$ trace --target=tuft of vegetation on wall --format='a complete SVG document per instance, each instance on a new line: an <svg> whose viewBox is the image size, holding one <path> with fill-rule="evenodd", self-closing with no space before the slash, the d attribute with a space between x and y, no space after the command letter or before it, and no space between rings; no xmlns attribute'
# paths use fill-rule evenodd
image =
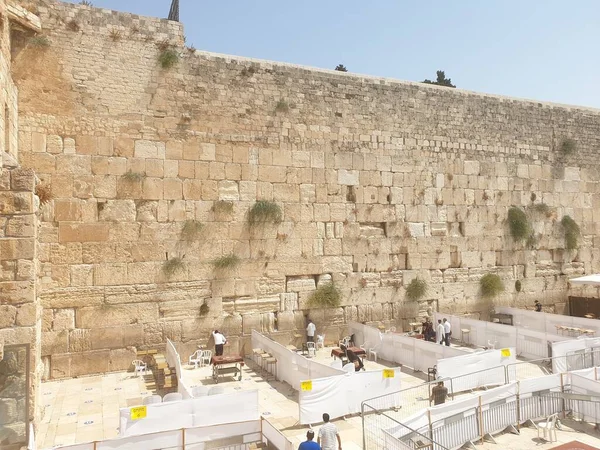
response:
<svg viewBox="0 0 600 450"><path fill-rule="evenodd" d="M35 188L35 193L38 197L40 201L40 205L43 205L47 203L53 199L54 197L51 191L51 186L48 184L38 184Z"/></svg>
<svg viewBox="0 0 600 450"><path fill-rule="evenodd" d="M121 178L124 180L128 182L137 182L142 181L145 177L145 175L141 173L135 172L134 172L130 170L123 174Z"/></svg>
<svg viewBox="0 0 600 450"><path fill-rule="evenodd" d="M485 274L480 280L480 288L482 297L487 298L493 298L505 290L504 284L498 275L494 274Z"/></svg>
<svg viewBox="0 0 600 450"><path fill-rule="evenodd" d="M406 289L406 296L408 300L416 301L422 298L426 294L427 290L427 285L426 281L418 278L414 278L408 285Z"/></svg>
<svg viewBox="0 0 600 450"><path fill-rule="evenodd" d="M231 214L233 211L234 205L232 201L228 201L220 200L219 201L215 201L211 209L214 213L221 214L219 213L226 214Z"/></svg>
<svg viewBox="0 0 600 450"><path fill-rule="evenodd" d="M211 262L215 270L230 270L236 267L241 263L241 259L236 255L232 253L232 254L222 256L216 259Z"/></svg>
<svg viewBox="0 0 600 450"><path fill-rule="evenodd" d="M200 307L199 312L200 316L205 316L209 314L210 310L210 309L205 300L202 305Z"/></svg>
<svg viewBox="0 0 600 450"><path fill-rule="evenodd" d="M341 293L337 287L334 283L327 283L317 288L310 296L308 300L308 305L312 307L319 308L331 308L338 307L341 302Z"/></svg>
<svg viewBox="0 0 600 450"><path fill-rule="evenodd" d="M199 236L205 227L204 224L199 221L191 219L192 220L186 220L183 225L180 235L182 240L189 241L193 241L197 240Z"/></svg>
<svg viewBox="0 0 600 450"><path fill-rule="evenodd" d="M42 35L38 35L31 37L28 41L29 45L32 47L40 49L45 49L49 47L50 45L50 41L46 36Z"/></svg>
<svg viewBox="0 0 600 450"><path fill-rule="evenodd" d="M276 105L275 110L276 112L287 113L289 110L289 106L287 102L285 100L281 99L280 99Z"/></svg>
<svg viewBox="0 0 600 450"><path fill-rule="evenodd" d="M183 258L179 257L174 257L169 259L163 264L162 269L164 275L168 278L172 277L175 273L184 269L185 265L183 261Z"/></svg>
<svg viewBox="0 0 600 450"><path fill-rule="evenodd" d="M279 224L282 220L282 211L279 205L270 201L260 200L255 203L248 213L248 222L250 226L256 226L268 223Z"/></svg>
<svg viewBox="0 0 600 450"><path fill-rule="evenodd" d="M580 234L580 227L570 216L566 215L561 219L561 224L563 228L565 236L565 247L570 250L577 249L578 247L578 241Z"/></svg>
<svg viewBox="0 0 600 450"><path fill-rule="evenodd" d="M508 212L508 220L510 231L512 237L515 242L519 242L528 239L531 233L531 226L526 215L524 211L519 208L515 207L511 207Z"/></svg>
<svg viewBox="0 0 600 450"><path fill-rule="evenodd" d="M516 292L521 292L522 288L522 284L520 280L516 280L515 283L515 288Z"/></svg>
<svg viewBox="0 0 600 450"><path fill-rule="evenodd" d="M563 155L568 156L574 153L577 149L577 144L575 140L570 138L566 138L564 139L563 139L560 145L560 150Z"/></svg>
<svg viewBox="0 0 600 450"><path fill-rule="evenodd" d="M175 50L171 49L166 49L161 51L159 55L159 61L162 68L167 69L172 67L179 62L179 54Z"/></svg>

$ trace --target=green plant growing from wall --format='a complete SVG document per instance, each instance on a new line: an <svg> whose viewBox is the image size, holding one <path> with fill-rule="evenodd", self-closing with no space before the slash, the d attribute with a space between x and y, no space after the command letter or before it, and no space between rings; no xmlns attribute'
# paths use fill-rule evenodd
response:
<svg viewBox="0 0 600 450"><path fill-rule="evenodd" d="M90 1L86 0L82 0L78 3L81 5L88 6L93 6L93 3Z"/></svg>
<svg viewBox="0 0 600 450"><path fill-rule="evenodd" d="M141 173L137 172L134 172L130 170L123 174L121 178L125 181L130 182L137 182L142 181L145 177L145 175Z"/></svg>
<svg viewBox="0 0 600 450"><path fill-rule="evenodd" d="M341 293L337 287L334 283L327 283L318 287L310 296L308 300L308 305L312 307L319 308L334 308L339 306L341 302Z"/></svg>
<svg viewBox="0 0 600 450"><path fill-rule="evenodd" d="M45 36L41 35L37 35L32 37L28 40L29 45L32 47L39 49L45 49L49 47L50 45L50 40Z"/></svg>
<svg viewBox="0 0 600 450"><path fill-rule="evenodd" d="M575 140L570 138L566 138L564 139L563 139L560 145L560 150L563 155L568 156L574 153L577 149L577 144Z"/></svg>
<svg viewBox="0 0 600 450"><path fill-rule="evenodd" d="M182 228L180 235L182 240L189 241L187 242L198 240L199 236L205 227L204 224L196 220L191 219L185 221Z"/></svg>
<svg viewBox="0 0 600 450"><path fill-rule="evenodd" d="M123 36L120 30L112 29L109 34L109 37L115 42L119 41L121 40Z"/></svg>
<svg viewBox="0 0 600 450"><path fill-rule="evenodd" d="M279 224L282 220L282 211L279 205L270 201L261 200L256 202L248 212L248 224L252 227L268 223Z"/></svg>
<svg viewBox="0 0 600 450"><path fill-rule="evenodd" d="M515 283L515 289L517 293L521 292L522 288L522 282L520 280L516 280Z"/></svg>
<svg viewBox="0 0 600 450"><path fill-rule="evenodd" d="M485 274L480 280L480 286L481 294L483 298L493 298L505 290L504 284L498 275L494 274Z"/></svg>
<svg viewBox="0 0 600 450"><path fill-rule="evenodd" d="M169 259L163 264L162 269L163 273L167 278L171 278L175 273L184 269L185 265L183 261L183 258L179 257L174 257Z"/></svg>
<svg viewBox="0 0 600 450"><path fill-rule="evenodd" d="M199 312L200 316L205 316L209 314L210 310L210 309L205 300L200 307Z"/></svg>
<svg viewBox="0 0 600 450"><path fill-rule="evenodd" d="M533 210L537 213L542 214L547 216L551 215L552 210L551 209L546 203L540 203L533 205Z"/></svg>
<svg viewBox="0 0 600 450"><path fill-rule="evenodd" d="M234 204L230 201L221 200L214 202L214 203L211 209L214 213L221 214L230 214L233 212Z"/></svg>
<svg viewBox="0 0 600 450"><path fill-rule="evenodd" d="M414 278L408 285L406 289L406 298L412 301L417 301L421 299L425 295L427 291L427 285L426 281L418 278Z"/></svg>
<svg viewBox="0 0 600 450"><path fill-rule="evenodd" d="M215 270L219 270L221 271L234 269L236 267L241 263L241 259L236 255L232 253L232 254L222 256L216 259L211 262Z"/></svg>
<svg viewBox="0 0 600 450"><path fill-rule="evenodd" d="M289 110L289 106L287 102L285 100L281 99L280 99L276 105L275 110L276 112L287 113Z"/></svg>
<svg viewBox="0 0 600 450"><path fill-rule="evenodd" d="M563 228L565 236L565 246L568 250L572 250L578 248L578 241L580 234L580 227L570 216L566 215L561 219L561 224Z"/></svg>
<svg viewBox="0 0 600 450"><path fill-rule="evenodd" d="M167 48L161 51L159 55L159 61L162 68L167 69L172 67L179 62L179 54L175 50Z"/></svg>
<svg viewBox="0 0 600 450"><path fill-rule="evenodd" d="M525 213L519 208L515 207L511 207L508 212L508 220L510 231L512 237L515 242L519 242L528 239L531 234L531 226Z"/></svg>
<svg viewBox="0 0 600 450"><path fill-rule="evenodd" d="M54 197L53 193L52 195L51 185L47 184L38 184L35 188L35 195L37 195L39 199L40 203L40 205L43 205L51 201Z"/></svg>

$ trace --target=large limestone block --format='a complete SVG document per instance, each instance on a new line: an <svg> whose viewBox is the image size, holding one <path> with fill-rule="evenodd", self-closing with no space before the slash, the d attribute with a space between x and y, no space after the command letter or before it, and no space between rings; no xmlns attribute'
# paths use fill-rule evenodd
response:
<svg viewBox="0 0 600 450"><path fill-rule="evenodd" d="M111 372L126 370L130 369L132 365L132 361L137 358L136 352L135 348L128 348L126 349L120 349L110 350L109 354L108 369Z"/></svg>
<svg viewBox="0 0 600 450"><path fill-rule="evenodd" d="M99 351L93 351L82 353L76 353L71 355L70 374L73 377L90 374L109 372L110 354L109 350L101 350ZM130 360L128 364L132 364Z"/></svg>
<svg viewBox="0 0 600 450"><path fill-rule="evenodd" d="M286 292L298 292L315 291L316 287L315 277L303 277L301 278L288 278L286 288Z"/></svg>
<svg viewBox="0 0 600 450"><path fill-rule="evenodd" d="M93 223L82 223L78 224L74 223L63 223L65 222L59 224L59 242L100 242L107 241L109 236L109 227L107 224Z"/></svg>
<svg viewBox="0 0 600 450"><path fill-rule="evenodd" d="M37 323L38 309L37 304L32 302L33 303L26 303L19 306L17 311L16 324L17 326L26 327L33 326Z"/></svg>
<svg viewBox="0 0 600 450"><path fill-rule="evenodd" d="M137 212L134 200L109 200L104 203L102 208L99 212L99 221L125 222L134 222L136 219Z"/></svg>
<svg viewBox="0 0 600 450"><path fill-rule="evenodd" d="M51 372L51 379L59 379L66 378L71 376L70 366L71 366L71 354L55 354L50 357L51 363L50 362Z"/></svg>
<svg viewBox="0 0 600 450"><path fill-rule="evenodd" d="M298 294L294 292L290 292L288 293L283 293L279 294L280 298L280 304L279 311L294 311L298 309Z"/></svg>
<svg viewBox="0 0 600 450"><path fill-rule="evenodd" d="M219 200L224 201L238 201L240 198L238 182L234 181L223 180L218 182L218 192Z"/></svg>
<svg viewBox="0 0 600 450"><path fill-rule="evenodd" d="M2 303L12 305L16 305L24 303L28 303L34 301L35 286L33 279L28 281L18 281L0 282L0 290Z"/></svg>
<svg viewBox="0 0 600 450"><path fill-rule="evenodd" d="M135 140L134 155L137 158L144 158L165 159L166 148L165 143L156 141L140 140Z"/></svg>
<svg viewBox="0 0 600 450"><path fill-rule="evenodd" d="M0 305L0 328L8 328L14 326L17 312L17 308L13 306L7 305Z"/></svg>
<svg viewBox="0 0 600 450"><path fill-rule="evenodd" d="M157 302L147 304L117 305L109 305L97 307L89 307L81 308L77 311L76 318L76 326L79 328L87 328L106 327L120 325L126 325L142 323L153 323L157 321L159 317L158 306Z"/></svg>
<svg viewBox="0 0 600 450"><path fill-rule="evenodd" d="M92 345L90 335L90 330L84 329L76 329L69 332L69 352L82 352L87 351L92 349Z"/></svg>
<svg viewBox="0 0 600 450"><path fill-rule="evenodd" d="M70 330L74 329L75 325L75 313L74 309L68 308L70 309L60 309L55 311L53 315L52 328L55 331Z"/></svg>
<svg viewBox="0 0 600 450"><path fill-rule="evenodd" d="M55 354L60 353L66 353L69 351L68 340L68 333L65 329L64 331L56 331L46 332L42 334L42 338L41 355L46 356Z"/></svg>

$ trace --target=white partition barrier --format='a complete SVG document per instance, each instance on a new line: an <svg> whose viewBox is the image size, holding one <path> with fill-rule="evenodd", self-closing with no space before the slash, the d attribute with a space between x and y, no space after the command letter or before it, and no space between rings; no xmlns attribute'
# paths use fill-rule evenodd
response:
<svg viewBox="0 0 600 450"><path fill-rule="evenodd" d="M577 360L579 358L585 358L586 352L589 352L600 347L600 338L588 338L584 339L572 339L552 343L552 356L554 357L552 361L553 373L565 372L574 368L579 368L580 366Z"/></svg>
<svg viewBox="0 0 600 450"><path fill-rule="evenodd" d="M557 334L556 326L562 326L578 328L595 331L596 336L600 336L600 320L541 312L508 307L496 307L496 312L505 314L509 314L513 316L513 324L520 327L542 331L551 334Z"/></svg>
<svg viewBox="0 0 600 450"><path fill-rule="evenodd" d="M137 420L132 418L131 408L121 408L120 413L120 437L132 436L177 429L216 425L257 420L259 416L258 391L241 391L233 393L202 397L194 399L147 405L145 418Z"/></svg>
<svg viewBox="0 0 600 450"><path fill-rule="evenodd" d="M455 347L450 347L395 333L382 333L376 328L354 322L350 322L348 325L350 333L355 335L355 341L356 345L362 345L366 348L374 348L377 352L378 357L385 360L407 366L419 371L425 371L429 368L437 364L438 359L470 354L466 351Z"/></svg>
<svg viewBox="0 0 600 450"><path fill-rule="evenodd" d="M516 348L517 355L531 359L546 358L550 356L550 348L549 343L574 339L571 337L558 335L523 327L515 323L514 326L477 320L463 317L439 313L434 313L435 320L446 318L450 321L454 339L462 339L461 330L470 330L464 339L468 343L481 347L503 348L512 347Z"/></svg>
<svg viewBox="0 0 600 450"><path fill-rule="evenodd" d="M288 439L264 419L224 424L151 433L137 436L131 436L91 443L78 444L61 447L66 450L119 450L152 449L194 449L201 450L208 447L207 443L215 440L237 438L238 444L231 444L230 448L247 448L248 444L259 441L268 442L277 450L293 450L293 445Z"/></svg>
<svg viewBox="0 0 600 450"><path fill-rule="evenodd" d="M570 381L571 393L575 394L590 395L597 398L600 396L600 384L597 380L590 379L575 373L570 373ZM582 402L574 401L571 405L574 412L578 414L581 420L594 423L600 423L600 404L596 402Z"/></svg>
<svg viewBox="0 0 600 450"><path fill-rule="evenodd" d="M394 369L349 373L336 376L311 380L310 389L300 391L299 400L300 424L313 424L321 422L323 413L327 412L332 419L361 412L361 403L367 399L390 394L387 400L387 404L382 406L389 408L401 406L400 397L400 388L401 368Z"/></svg>
<svg viewBox="0 0 600 450"><path fill-rule="evenodd" d="M437 364L438 376L442 378L452 378L452 389L454 393L461 392L487 386L503 385L507 382L505 367L509 364L516 362L515 348L509 348L500 350L491 350L473 353L461 356L438 360Z"/></svg>
<svg viewBox="0 0 600 450"><path fill-rule="evenodd" d="M284 381L296 390L300 390L300 383L302 380L315 379L343 374L346 372L307 358L288 349L284 346L273 340L253 330L252 335L252 348L259 348L267 352L277 359L277 379Z"/></svg>
<svg viewBox="0 0 600 450"><path fill-rule="evenodd" d="M175 346L171 340L167 338L166 351L166 359L169 367L174 367L176 374L178 383L177 384L177 391L182 395L183 399L189 399L193 398L192 391L190 387L184 382L180 355L177 351Z"/></svg>

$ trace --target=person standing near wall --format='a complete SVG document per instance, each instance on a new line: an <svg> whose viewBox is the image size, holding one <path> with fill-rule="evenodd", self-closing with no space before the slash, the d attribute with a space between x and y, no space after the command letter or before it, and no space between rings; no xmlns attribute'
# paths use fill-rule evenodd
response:
<svg viewBox="0 0 600 450"><path fill-rule="evenodd" d="M314 342L314 338L316 330L316 327L314 323L309 318L307 329L306 327L307 335L307 342Z"/></svg>
<svg viewBox="0 0 600 450"><path fill-rule="evenodd" d="M321 445L322 450L335 450L335 444L337 440L339 450L342 450L341 438L339 434L338 430L335 424L329 422L330 418L329 413L324 413L323 416L324 425L320 428L318 436L318 444Z"/></svg>
<svg viewBox="0 0 600 450"><path fill-rule="evenodd" d="M212 333L215 343L215 356L222 356L223 354L223 348L227 341L224 335L217 330L216 330Z"/></svg>
<svg viewBox="0 0 600 450"><path fill-rule="evenodd" d="M451 329L451 325L449 321L445 318L443 319L444 331L444 339L446 346L450 346Z"/></svg>
<svg viewBox="0 0 600 450"><path fill-rule="evenodd" d="M542 304L537 300L535 300L534 305L535 311L538 312L542 312Z"/></svg>
<svg viewBox="0 0 600 450"><path fill-rule="evenodd" d="M443 404L446 400L448 392L448 389L444 385L444 383L440 381L434 388L433 386L432 392L430 398L430 402L433 401L435 405Z"/></svg>
<svg viewBox="0 0 600 450"><path fill-rule="evenodd" d="M438 322L436 334L436 341L441 345L443 345L445 340L445 329L441 319Z"/></svg>

